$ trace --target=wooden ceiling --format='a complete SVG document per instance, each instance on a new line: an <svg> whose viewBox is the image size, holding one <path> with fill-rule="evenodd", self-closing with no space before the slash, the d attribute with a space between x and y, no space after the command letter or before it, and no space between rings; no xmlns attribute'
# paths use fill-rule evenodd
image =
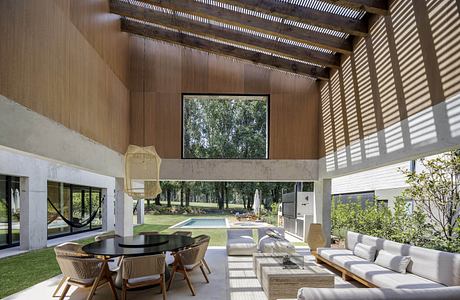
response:
<svg viewBox="0 0 460 300"><path fill-rule="evenodd" d="M353 39L368 35L369 21L372 14L381 15L388 15L388 0L210 0L110 0L110 11L122 17L121 30L129 33L231 57L251 61L258 64L323 80L330 79L330 70L340 67L341 55L349 55L352 51Z"/></svg>

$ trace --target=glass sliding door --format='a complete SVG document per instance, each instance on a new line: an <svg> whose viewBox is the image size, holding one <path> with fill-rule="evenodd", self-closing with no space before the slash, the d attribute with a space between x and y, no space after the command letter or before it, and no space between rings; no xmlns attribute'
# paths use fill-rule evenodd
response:
<svg viewBox="0 0 460 300"><path fill-rule="evenodd" d="M20 196L19 177L0 175L0 248L10 247L19 244L20 230Z"/></svg>
<svg viewBox="0 0 460 300"><path fill-rule="evenodd" d="M101 189L97 188L53 182L48 182L48 238L102 228L101 209L102 200L101 197Z"/></svg>

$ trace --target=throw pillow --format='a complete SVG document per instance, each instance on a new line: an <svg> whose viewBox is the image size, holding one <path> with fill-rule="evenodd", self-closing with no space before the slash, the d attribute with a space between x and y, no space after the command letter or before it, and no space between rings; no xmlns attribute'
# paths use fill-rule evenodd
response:
<svg viewBox="0 0 460 300"><path fill-rule="evenodd" d="M376 261L375 259L375 264L394 271L397 272L404 274L406 273L407 266L408 266L411 260L411 256L400 256L394 255L389 252L384 250L380 250L378 254Z"/></svg>
<svg viewBox="0 0 460 300"><path fill-rule="evenodd" d="M362 258L370 262L373 262L375 258L376 251L376 247L375 246L371 246L361 243L357 243L354 248L353 253L354 255Z"/></svg>

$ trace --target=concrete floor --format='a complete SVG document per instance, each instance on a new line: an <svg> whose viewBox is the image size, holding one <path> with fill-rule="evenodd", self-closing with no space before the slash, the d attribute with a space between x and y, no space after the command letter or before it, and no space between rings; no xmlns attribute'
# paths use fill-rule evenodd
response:
<svg viewBox="0 0 460 300"><path fill-rule="evenodd" d="M209 275L210 283L206 283L199 269L192 273L192 283L196 290L197 296L193 297L190 292L186 283L180 276L176 277L166 297L170 300L194 299L213 300L267 300L267 299L252 269L252 257L227 257L225 247L210 247L205 258L212 269L212 274ZM27 300L31 299L38 300L53 299L51 296L61 277L57 276L6 298L4 300ZM128 299L144 300L162 299L158 287L145 290L128 292ZM85 300L89 289L77 289L73 288L69 291L67 299L72 300ZM108 300L112 299L110 288L106 285L99 288L93 300ZM357 282L347 282L343 281L338 273L336 273L335 284L337 288L350 288L361 287ZM308 259L314 260L312 256L308 255L307 250L303 249L299 249L300 253L308 256Z"/></svg>

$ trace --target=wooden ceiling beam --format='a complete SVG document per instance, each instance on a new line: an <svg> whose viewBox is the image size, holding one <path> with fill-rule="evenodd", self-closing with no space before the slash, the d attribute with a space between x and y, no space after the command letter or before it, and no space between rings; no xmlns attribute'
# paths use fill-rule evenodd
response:
<svg viewBox="0 0 460 300"><path fill-rule="evenodd" d="M378 15L382 15L384 16L389 14L389 5L388 0L323 0L323 1L341 6L346 7L353 9L362 10L366 11L366 12Z"/></svg>
<svg viewBox="0 0 460 300"><path fill-rule="evenodd" d="M266 52L275 53L279 55L316 64L333 68L340 68L340 57L337 55L329 54L277 41L225 28L217 25L209 24L170 14L156 11L151 9L145 8L122 1L116 0L110 1L110 12L123 16L137 19L182 31L188 32L222 41L258 49Z"/></svg>
<svg viewBox="0 0 460 300"><path fill-rule="evenodd" d="M353 52L352 39L344 39L315 31L277 22L229 10L215 6L190 0L138 0L141 2L205 18L215 21L248 29L255 31L272 35L277 37L299 42L341 53L349 55Z"/></svg>
<svg viewBox="0 0 460 300"><path fill-rule="evenodd" d="M316 26L342 32L357 36L366 36L368 33L368 25L366 20L359 20L339 15L285 2L270 0L218 0L221 2L259 12L286 19Z"/></svg>
<svg viewBox="0 0 460 300"><path fill-rule="evenodd" d="M229 56L278 69L289 72L304 75L323 80L329 80L329 69L314 66L294 61L244 49L229 45L219 43L196 37L183 33L160 28L152 25L143 24L133 20L121 19L121 30L125 32L163 41L201 50L221 55Z"/></svg>

